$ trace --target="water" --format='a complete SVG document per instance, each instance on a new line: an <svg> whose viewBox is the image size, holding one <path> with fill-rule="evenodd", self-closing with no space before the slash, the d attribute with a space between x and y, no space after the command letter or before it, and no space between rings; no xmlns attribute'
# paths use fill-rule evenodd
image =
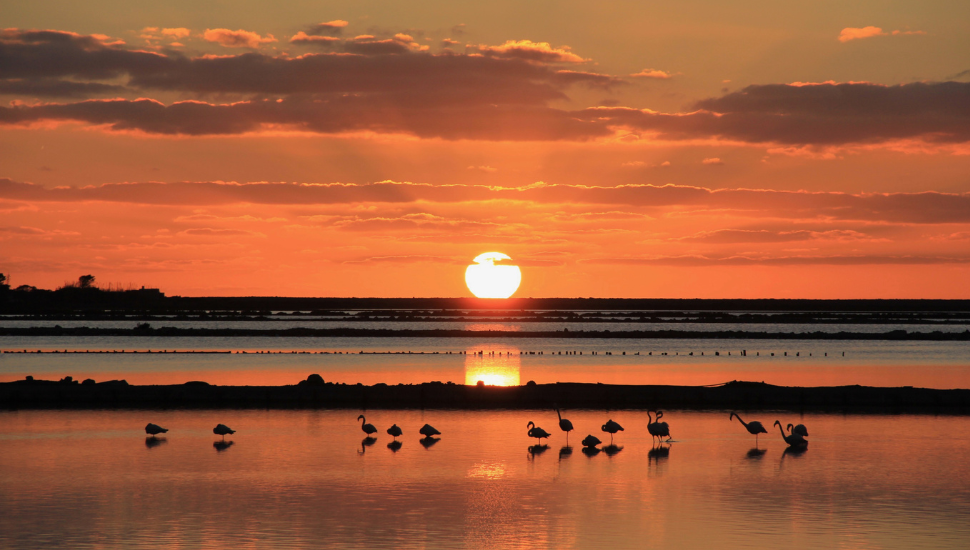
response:
<svg viewBox="0 0 970 550"><path fill-rule="evenodd" d="M84 412L34 411L0 412L0 548L548 548L840 548L931 549L965 548L970 531L970 417L789 415L781 420L806 423L811 433L808 451L788 455L776 430L762 436L757 454L754 439L724 413L666 412L675 440L666 451L652 451L644 413L628 411L563 411L575 425L571 454L560 454L565 440L551 411L461 412L447 411L375 411L366 418L380 429L376 443L362 450L357 411L226 411ZM577 444L587 432L608 439L597 427L609 417L627 427L616 438L619 453L586 457ZM554 433L545 452L532 455L525 425L530 419ZM230 447L217 451L212 427L220 421L238 430ZM427 421L443 432L440 441L427 449L418 444L417 428ZM147 446L143 427L149 420L172 429L163 443ZM391 451L384 431L393 421L405 430L400 451ZM768 426L778 414L754 415Z"/></svg>
<svg viewBox="0 0 970 550"><path fill-rule="evenodd" d="M312 373L320 373L325 380L350 384L448 382L472 384L483 378L489 383L501 374L500 383L599 382L621 384L715 384L733 380L761 381L781 385L822 386L832 385L909 386L940 388L970 388L970 342L775 340L672 339L386 338L303 338L281 337L232 338L204 337L95 337L0 337L0 350L228 350L249 352L226 354L0 354L0 382L21 379L28 375L46 379L59 379L69 375L77 379L93 378L97 381L124 379L133 384L174 384L198 379L216 384L249 385L293 384ZM256 354L252 351L321 351L329 354ZM475 357L456 354L462 351L513 355ZM518 355L524 351L543 351L544 355ZM583 355L559 355L568 351L582 351ZM370 355L374 352L398 352L390 355Z"/></svg>
<svg viewBox="0 0 970 550"><path fill-rule="evenodd" d="M970 330L970 322L951 322L932 324L895 323L875 324L849 323L712 323L690 322L578 322L506 321L496 319L416 321L375 320L371 321L321 319L317 318L298 318L255 320L201 319L100 320L51 320L45 319L13 320L0 318L0 325L7 328L51 327L58 326L65 328L85 327L111 329L131 329L147 321L153 328L169 327L192 329L284 330L294 328L331 329L438 330L555 332L567 328L570 332L585 331L690 331L713 332L735 331L781 333L835 333L844 332L867 333L884 333L896 330L924 333L939 332L958 333Z"/></svg>

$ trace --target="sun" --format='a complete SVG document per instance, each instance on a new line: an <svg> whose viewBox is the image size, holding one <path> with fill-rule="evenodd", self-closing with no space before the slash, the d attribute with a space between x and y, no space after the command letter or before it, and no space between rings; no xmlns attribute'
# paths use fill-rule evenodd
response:
<svg viewBox="0 0 970 550"><path fill-rule="evenodd" d="M509 256L499 252L486 252L473 259L474 263L468 266L465 273L466 284L470 291L478 298L507 298L516 292L521 282L521 272L519 266L503 264L497 266L495 262L501 262L505 260L512 260Z"/></svg>

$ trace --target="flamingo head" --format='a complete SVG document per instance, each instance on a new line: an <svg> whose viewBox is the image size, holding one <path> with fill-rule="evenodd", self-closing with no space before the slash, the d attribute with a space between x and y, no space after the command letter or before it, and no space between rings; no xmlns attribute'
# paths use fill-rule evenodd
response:
<svg viewBox="0 0 970 550"><path fill-rule="evenodd" d="M731 412L731 414L729 418L729 420L733 420L733 419L736 415L736 413L735 412Z"/></svg>
<svg viewBox="0 0 970 550"><path fill-rule="evenodd" d="M533 421L531 421L527 424L527 428L531 428L530 429L535 427L535 425Z"/></svg>
<svg viewBox="0 0 970 550"><path fill-rule="evenodd" d="M360 415L357 420L366 421L364 416L362 415Z"/></svg>
<svg viewBox="0 0 970 550"><path fill-rule="evenodd" d="M781 428L781 424L779 420L776 420L773 425L774 426L779 426L777 427Z"/></svg>
<svg viewBox="0 0 970 550"><path fill-rule="evenodd" d="M657 417L657 421L659 421L663 416L663 411L657 410L656 413Z"/></svg>
<svg viewBox="0 0 970 550"><path fill-rule="evenodd" d="M793 424L789 423L787 426L787 431L791 432L793 428Z"/></svg>

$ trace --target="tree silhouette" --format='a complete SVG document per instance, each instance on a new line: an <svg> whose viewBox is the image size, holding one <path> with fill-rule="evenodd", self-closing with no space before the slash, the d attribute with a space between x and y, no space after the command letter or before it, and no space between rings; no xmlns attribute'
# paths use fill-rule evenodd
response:
<svg viewBox="0 0 970 550"><path fill-rule="evenodd" d="M8 278L5 274L1 273L0 274L0 290L4 290L8 288L9 288Z"/></svg>
<svg viewBox="0 0 970 550"><path fill-rule="evenodd" d="M78 284L79 288L91 288L95 280L95 276L89 274L80 276L78 280Z"/></svg>

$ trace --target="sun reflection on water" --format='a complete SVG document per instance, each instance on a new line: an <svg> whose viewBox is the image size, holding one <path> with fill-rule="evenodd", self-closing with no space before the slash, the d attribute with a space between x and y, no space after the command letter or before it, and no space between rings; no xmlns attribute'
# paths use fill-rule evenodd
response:
<svg viewBox="0 0 970 550"><path fill-rule="evenodd" d="M521 366L518 348L507 348L491 350L480 349L468 349L465 358L465 384L470 385L475 385L480 381L486 385L501 386L513 386L520 385L520 372Z"/></svg>

